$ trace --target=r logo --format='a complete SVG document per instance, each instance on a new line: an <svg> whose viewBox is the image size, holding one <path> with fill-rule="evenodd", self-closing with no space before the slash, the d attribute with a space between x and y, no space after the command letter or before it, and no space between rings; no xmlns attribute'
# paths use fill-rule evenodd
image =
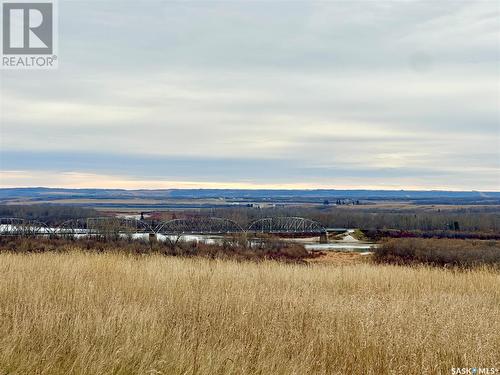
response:
<svg viewBox="0 0 500 375"><path fill-rule="evenodd" d="M53 4L48 3L3 3L3 55L13 55L11 54L22 55L31 54L44 55L53 53Z"/></svg>

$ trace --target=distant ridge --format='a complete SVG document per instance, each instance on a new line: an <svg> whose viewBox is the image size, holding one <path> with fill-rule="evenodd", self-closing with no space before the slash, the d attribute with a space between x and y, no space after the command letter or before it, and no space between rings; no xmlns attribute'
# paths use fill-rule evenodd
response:
<svg viewBox="0 0 500 375"><path fill-rule="evenodd" d="M435 199L439 198L460 199L476 199L481 200L500 199L500 192L458 191L423 190L367 190L363 189L355 190L322 189L302 190L274 189L145 189L136 190L116 189L73 189L57 188L32 187L28 188L0 188L0 200L19 198L39 198L48 199L77 198L111 199L116 198L156 198L160 199L171 198L226 198L230 199L243 198L256 198L260 199L271 198L316 198L387 199Z"/></svg>

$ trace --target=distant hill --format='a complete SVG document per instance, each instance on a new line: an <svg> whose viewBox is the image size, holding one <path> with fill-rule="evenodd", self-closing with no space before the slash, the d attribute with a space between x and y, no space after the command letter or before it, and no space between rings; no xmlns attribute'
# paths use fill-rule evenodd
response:
<svg viewBox="0 0 500 375"><path fill-rule="evenodd" d="M232 200L283 201L295 200L304 201L317 201L323 199L390 200L405 200L423 202L461 203L466 202L500 202L500 192L454 191L439 191L435 190L425 191L395 190L342 190L328 189L306 190L235 189L172 189L150 190L100 189L69 189L35 187L31 188L0 188L0 202L10 201L14 199L36 200L85 199L130 199L134 198L151 199L197 199L220 198Z"/></svg>

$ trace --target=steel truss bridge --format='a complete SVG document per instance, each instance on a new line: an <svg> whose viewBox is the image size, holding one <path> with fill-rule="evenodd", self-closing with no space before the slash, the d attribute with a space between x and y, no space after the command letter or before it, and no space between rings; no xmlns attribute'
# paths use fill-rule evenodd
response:
<svg viewBox="0 0 500 375"><path fill-rule="evenodd" d="M156 227L155 232L161 234L222 234L241 233L246 231L241 226L232 220L215 217L202 217L198 218L176 219L161 223Z"/></svg>
<svg viewBox="0 0 500 375"><path fill-rule="evenodd" d="M271 217L257 220L251 223L248 228L248 232L261 233L272 233L276 234L295 233L300 233L304 234L308 233L315 234L320 234L326 232L326 229L318 222L308 219L300 217Z"/></svg>
<svg viewBox="0 0 500 375"><path fill-rule="evenodd" d="M248 227L244 228L234 221L228 219L216 217L198 217L182 219L175 219L161 222L154 227L146 221L126 218L108 217L99 217L95 218L75 219L66 221L55 228L39 221L16 218L0 218L0 236L15 236L32 237L36 236L63 237L95 236L110 237L131 236L136 234L189 235L219 235L245 233L254 234L260 233L283 234L303 234L320 235L326 233L326 228L316 221L300 217L271 217L259 219L251 223Z"/></svg>

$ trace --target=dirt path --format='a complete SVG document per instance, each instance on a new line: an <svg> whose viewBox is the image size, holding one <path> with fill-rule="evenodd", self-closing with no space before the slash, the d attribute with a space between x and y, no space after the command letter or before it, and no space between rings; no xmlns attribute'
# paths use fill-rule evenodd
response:
<svg viewBox="0 0 500 375"><path fill-rule="evenodd" d="M351 235L350 234L346 234L342 239L342 241L347 242L360 242L360 241Z"/></svg>
<svg viewBox="0 0 500 375"><path fill-rule="evenodd" d="M317 264L340 265L347 265L364 263L370 261L371 256L362 254L357 252L347 252L331 251L326 252L322 252L315 257L307 260L306 261L311 264Z"/></svg>

